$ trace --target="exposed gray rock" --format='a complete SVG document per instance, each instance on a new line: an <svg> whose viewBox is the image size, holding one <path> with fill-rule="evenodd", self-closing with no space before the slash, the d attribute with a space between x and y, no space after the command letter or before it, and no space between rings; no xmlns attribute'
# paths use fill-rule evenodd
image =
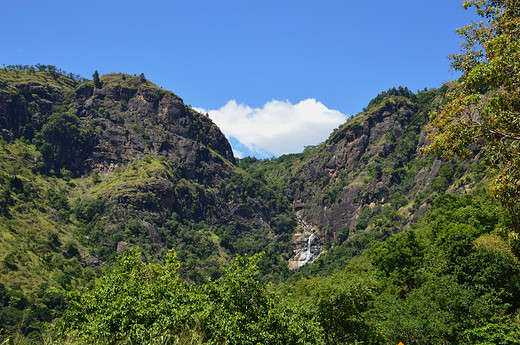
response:
<svg viewBox="0 0 520 345"><path fill-rule="evenodd" d="M295 247L294 252L294 256L289 260L288 265L289 269L294 270L308 263L311 263L318 258L322 251L322 244L320 239L317 235L318 229L308 224L297 215L298 223L296 233L293 234L291 242Z"/></svg>

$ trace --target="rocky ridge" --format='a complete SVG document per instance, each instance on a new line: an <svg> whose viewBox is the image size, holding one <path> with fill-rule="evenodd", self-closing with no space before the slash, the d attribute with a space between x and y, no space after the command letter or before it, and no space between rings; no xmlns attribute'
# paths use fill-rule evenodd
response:
<svg viewBox="0 0 520 345"><path fill-rule="evenodd" d="M412 116L417 109L414 105L403 99L395 102L388 102L380 109L373 112L362 122L358 120L354 123L348 124L333 135L327 143L316 156L296 171L294 181L297 181L296 177L310 183L312 188L296 189L293 195L293 204L296 211L301 210L306 220L313 224L320 224L321 234L328 241L344 228L353 228L356 224L363 205L382 204L388 196L388 187L393 183L392 176L383 174L378 178L371 181L362 181L366 171L360 171L360 166L377 158L385 158L392 152L392 145L384 137L391 134L398 138L410 122ZM323 199L320 203L315 196L320 196L330 184L345 178L347 175L352 182L342 188L335 200ZM357 175L355 180L352 175Z"/></svg>
<svg viewBox="0 0 520 345"><path fill-rule="evenodd" d="M263 169L272 180L283 181L293 209L299 217L313 231L296 231L292 241L296 253L288 265L292 268L299 267L306 257L308 236L313 232L324 246L346 246L350 256L374 242L406 229L430 208L436 196L444 192L465 192L482 180L474 176L475 167L478 163L478 157L469 162L455 163L434 155L419 155L420 148L427 143L424 127L428 120L428 113L441 105L445 89L434 89L414 94L404 89L403 95L391 95L392 90L377 97L366 110L350 119L332 134L327 141L315 147L310 147L301 154L283 156L272 162L256 165L252 163L250 170Z"/></svg>
<svg viewBox="0 0 520 345"><path fill-rule="evenodd" d="M49 77L57 81L57 85L41 84L35 81L3 83L4 87L0 91L0 122L4 139L8 142L21 137L32 140L34 133L43 130L47 119L54 113L58 112L73 122L78 128L70 128L79 133L67 133L64 129L56 128L43 134L43 140L50 144L56 153L54 165L57 169L64 167L78 174L89 174L92 170L105 171L113 170L117 166L147 155L163 156L182 165L182 175L200 180L223 174L223 171L210 171L202 173L199 167L202 162L222 161L220 165L229 175L230 171L222 159L235 163L230 144L215 124L207 117L186 106L180 97L171 92L163 90L148 81L135 76L120 74L110 74L101 77L101 87L97 88L90 82L81 84L60 76ZM72 134L79 134L82 140L76 137L67 137ZM63 140L70 140L62 146Z"/></svg>
<svg viewBox="0 0 520 345"><path fill-rule="evenodd" d="M18 171L7 164L0 173L0 213L15 218L13 229L27 227L18 219L36 219L44 224L34 240L51 244L49 252L58 250L68 242L83 266L103 265L125 249L137 246L143 248L148 257L159 257L170 248L178 249L186 274L196 281L202 281L209 276L218 276L220 264L234 255L266 251L263 267L265 279L276 279L289 274L287 267L295 269L326 257L323 249L352 245L358 250L400 231L425 213L438 191L456 190L459 179L468 170L434 157L417 157L417 150L424 142L423 126L427 120L427 113L439 103L443 91L436 90L404 95L387 95L335 131L325 143L302 153L257 164L258 170L235 161L228 141L208 117L195 111L173 93L162 89L143 78L120 73L102 76L97 84L92 81L79 82L49 72L0 71L0 130L4 140L1 153L6 159L20 160L12 152L24 152ZM16 252L17 243L11 241L6 251ZM33 200L37 207L26 207L25 200ZM37 217L28 214L35 209L40 212ZM472 185L470 180L465 180L462 188Z"/></svg>
<svg viewBox="0 0 520 345"><path fill-rule="evenodd" d="M24 171L13 177L8 166L0 174L0 180L7 190L0 192L8 198L0 201L0 213L11 214L16 220L29 217L23 212L31 212L27 207L16 207L31 197L43 212L38 218L50 220L55 226L44 225L47 230L38 232L43 238L55 236L64 238L58 242L71 241L78 250L80 260L84 266L101 266L127 247L143 246L148 257L162 257L163 252L171 248L178 248L187 275L196 281L219 272L220 263L236 253L271 252L266 269L290 255L290 248L278 245L292 228L293 218L286 197L275 193L272 187L238 168L229 143L217 126L207 117L188 106L174 93L162 89L143 78L120 73L101 76L97 86L93 81L78 82L58 74L41 71L37 72L0 70L0 128L6 155L14 151L10 148L20 146L31 155L23 164ZM8 182L13 179L28 185L15 191ZM9 196L21 189L25 194L20 200ZM45 199L46 194L52 195L59 203ZM8 247L14 252L17 245L14 241ZM45 181L50 181L52 187L43 187Z"/></svg>

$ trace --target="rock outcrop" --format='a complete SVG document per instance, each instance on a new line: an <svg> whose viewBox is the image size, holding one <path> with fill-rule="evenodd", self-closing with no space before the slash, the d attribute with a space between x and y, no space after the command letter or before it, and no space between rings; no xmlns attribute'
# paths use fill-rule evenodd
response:
<svg viewBox="0 0 520 345"><path fill-rule="evenodd" d="M46 78L36 78L28 80L22 76L26 73L22 71L12 71L8 78L0 78L0 133L3 139L8 142L18 138L23 137L30 140L34 137L36 131L40 130L46 117L50 115L66 98L66 92L71 92L78 83L59 75L53 77L50 75Z"/></svg>
<svg viewBox="0 0 520 345"><path fill-rule="evenodd" d="M305 222L314 227L316 233L324 243L341 242L364 229L377 227L378 236L384 237L408 227L414 221L423 216L437 194L449 188L456 180L453 169L448 169L450 162L434 156L418 156L419 147L425 144L424 126L428 119L428 111L438 106L443 90L424 91L422 102L414 97L391 97L350 119L314 152L301 162L296 163L288 180L288 190L293 208ZM382 225L372 221L370 217L386 219ZM463 175L466 168L460 164L456 174ZM442 165L447 168L440 172ZM442 172L445 176L439 177Z"/></svg>
<svg viewBox="0 0 520 345"><path fill-rule="evenodd" d="M320 255L322 251L322 244L317 232L320 230L308 224L297 215L298 224L296 228L295 232L292 236L291 242L295 248L294 251L294 256L289 260L288 265L289 269L295 270L306 264L314 262Z"/></svg>
<svg viewBox="0 0 520 345"><path fill-rule="evenodd" d="M54 82L41 84L34 80L28 83L22 79L0 85L0 126L4 140L9 141L22 137L31 140L37 132L43 131L40 142L49 144L54 155L46 158L55 171L64 167L78 175L89 173L93 170L104 171L112 170L117 166L148 155L163 156L179 164L183 176L201 181L230 173L229 166L223 161L235 162L230 144L218 128L208 117L197 112L183 103L182 99L173 93L159 88L153 84L138 77L120 74L111 74L101 77L102 88L97 88L91 83L80 84L60 75L47 78ZM61 114L55 124L56 128L49 128L53 124L50 116L54 113ZM57 122L66 117L68 128L60 128L65 124ZM201 169L205 162L211 169ZM215 161L221 161L218 165L209 164Z"/></svg>
<svg viewBox="0 0 520 345"><path fill-rule="evenodd" d="M361 114L354 118L332 136L320 152L300 168L292 179L293 184L300 180L306 181L307 188L296 189L292 197L294 201L295 211L301 211L305 220L309 223L319 227L321 236L328 242L345 228L353 228L363 207L373 202L378 203L383 202L389 187L393 182L390 175L382 175L370 181L365 179L369 163L378 157L383 158L388 156L393 150L392 143L384 138L391 135L398 138L410 122L412 116L417 110L413 104L404 98L396 101L388 101L378 109L368 114ZM333 199L323 197L330 185L340 180L352 182L342 185Z"/></svg>
<svg viewBox="0 0 520 345"><path fill-rule="evenodd" d="M170 248L179 248L192 278L203 280L200 266L216 275L222 261L236 253L268 252L273 267L280 267L279 262L288 258L290 251L286 246L282 254L276 242L284 240L293 229L294 220L286 197L276 192L263 180L251 176L237 167L230 144L217 126L205 115L198 113L172 92L164 90L141 77L119 74L103 75L96 86L93 81L78 82L59 74L45 71L0 70L0 135L9 145L18 139L31 153L31 160L27 164L31 172L49 179L66 178L69 183L59 184L60 191L52 190L53 195L62 195L67 208L62 214L71 213L70 203L74 203L74 226L81 227L86 233L76 238L83 243L84 265L107 262L114 254L136 245L148 248L146 255L151 256ZM58 224L68 222L57 214L55 209L49 217ZM0 182L6 183L8 176L0 172ZM38 197L48 192L32 188ZM1 213L13 202L0 204Z"/></svg>
<svg viewBox="0 0 520 345"><path fill-rule="evenodd" d="M231 174L230 168L224 161L235 163L230 144L218 128L208 117L197 112L183 103L182 99L173 93L161 89L147 81L143 81L139 78L120 74L111 74L101 77L103 88L98 89L89 84L80 86L75 92L73 109L79 118L89 121L102 130L99 134L98 143L94 148L90 164L91 168L103 171L109 170L118 164L124 163L146 155L163 156L179 165L181 176L202 182ZM217 161L220 164L210 164Z"/></svg>

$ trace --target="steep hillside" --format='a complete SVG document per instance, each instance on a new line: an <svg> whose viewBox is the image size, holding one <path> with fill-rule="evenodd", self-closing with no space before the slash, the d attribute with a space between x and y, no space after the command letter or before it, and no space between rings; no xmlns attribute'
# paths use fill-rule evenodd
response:
<svg viewBox="0 0 520 345"><path fill-rule="evenodd" d="M132 247L139 247L150 260L159 260L169 248L176 248L183 263L183 274L193 280L201 282L207 277L219 277L221 265L236 253L251 253L265 251L270 254L262 264L263 269L280 277L291 251L288 241L295 220L286 197L274 191L265 181L251 176L236 166L229 143L210 119L185 105L180 98L171 92L163 90L141 77L122 74L110 74L101 77L98 82L90 81L80 82L57 73L46 71L0 70L0 126L1 130L0 201L1 227L0 259L4 261L0 274L7 287L33 292L43 283L52 285L82 284L100 267L106 266L116 254Z"/></svg>
<svg viewBox="0 0 520 345"><path fill-rule="evenodd" d="M286 190L300 224L299 231L292 237L296 250L293 267L298 267L305 257L309 243L314 260L325 249L328 253L320 258L338 269L352 257L373 244L407 228L425 214L436 196L446 191L463 193L482 183L484 176L477 157L468 162L454 162L432 155L419 155L419 148L425 144L424 127L428 120L428 113L442 103L444 89L424 91L415 94L402 87L381 93L372 101L363 112L351 118L333 133L327 141L315 147L307 147L303 153L285 156L270 161L242 160L240 165L249 171L267 175L270 180ZM316 266L305 268L316 270Z"/></svg>
<svg viewBox="0 0 520 345"><path fill-rule="evenodd" d="M464 191L482 179L476 163L454 163L432 156L417 156L418 148L425 143L423 129L429 112L442 102L444 89L412 93L407 88L392 89L377 96L364 110L335 131L325 143L305 150L302 154L290 155L267 161L245 159L237 166L228 142L210 119L185 105L179 97L156 86L142 76L109 74L92 81L80 81L51 71L0 70L0 117L3 161L2 176L3 188L0 206L5 222L3 253L17 267L40 266L41 248L30 249L35 254L18 258L21 243L31 248L31 241L42 242L50 253L63 253L67 246L80 265L92 268L103 266L126 248L137 246L152 260L160 258L168 248L178 248L185 275L196 281L220 276L220 266L235 254L268 252L261 266L266 281L289 275L287 267L295 269L320 257L330 270L341 267L352 257L373 244L405 229L425 213L435 196L444 191ZM25 283L7 284L33 290L42 277L28 272ZM10 277L21 276L7 265L3 273ZM84 274L78 271L62 281L68 282ZM47 279L52 284L63 271L59 270ZM317 270L318 265L306 265L304 270ZM31 233L23 236L9 234L18 231ZM32 219L34 225L24 223L22 219Z"/></svg>
<svg viewBox="0 0 520 345"><path fill-rule="evenodd" d="M89 81L58 73L51 65L41 69L0 69L0 341L42 339L42 322L56 322L46 337L57 343L103 343L109 337L123 343L153 343L157 338L166 343L264 343L312 344L351 343L472 343L480 339L519 339L518 317L520 284L519 241L510 230L512 219L483 192L486 176L478 154L468 161L448 160L438 156L417 154L426 143L424 129L430 111L442 105L445 89L425 90L414 94L405 88L391 89L378 95L364 110L333 132L325 143L305 148L305 152L262 161L249 157L235 162L229 143L210 119L185 105L177 95L159 88L141 76L110 74ZM279 283L269 289L257 280Z"/></svg>
<svg viewBox="0 0 520 345"><path fill-rule="evenodd" d="M201 180L219 175L218 171L201 171L198 163L223 159L234 162L230 145L217 127L209 119L186 106L178 96L166 91L139 77L120 74L103 75L97 88L93 82L79 83L63 76L46 72L2 71L0 101L0 122L4 139L8 142L21 137L34 141L43 155L46 172L58 172L64 167L76 176L87 174L93 170L104 171L114 170L115 166L149 155L163 156L181 165L183 175ZM229 169L222 174L230 173Z"/></svg>

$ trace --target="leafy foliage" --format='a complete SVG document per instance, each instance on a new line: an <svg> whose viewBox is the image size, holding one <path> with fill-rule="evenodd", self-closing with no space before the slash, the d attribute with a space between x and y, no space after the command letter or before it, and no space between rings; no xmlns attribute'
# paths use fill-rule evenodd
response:
<svg viewBox="0 0 520 345"><path fill-rule="evenodd" d="M205 286L205 291L208 297L208 308L201 324L201 330L211 339L218 343L235 344L301 344L316 343L317 334L310 334L305 332L309 323L297 318L293 311L279 306L279 300L276 295L267 291L266 287L255 280L255 276L258 272L258 262L262 256L256 255L252 257L237 257L233 265L226 269L223 277L215 283L210 283Z"/></svg>
<svg viewBox="0 0 520 345"><path fill-rule="evenodd" d="M440 344L497 343L514 344L517 338L518 326L516 319L519 309L520 265L517 257L513 255L509 238L505 229L510 220L503 210L493 205L488 196L480 191L462 196L443 194L435 198L436 207L408 230L374 246L363 254L351 260L344 269L326 277L315 277L280 286L281 293L286 296L285 303L298 306L302 314L319 323L325 341L330 344L358 343L377 344L403 343L408 344Z"/></svg>
<svg viewBox="0 0 520 345"><path fill-rule="evenodd" d="M520 193L520 168L520 124L519 120L520 106L520 81L518 77L520 72L520 41L519 2L515 0L503 1L464 1L464 8L476 7L477 13L485 20L468 25L458 30L463 39L462 52L452 56L452 66L463 73L461 80L449 84L450 90L447 95L449 102L441 111L432 114L430 131L433 142L427 151L440 151L448 155L471 156L475 150L480 150L485 155L487 163L494 171L495 178L491 185L494 194L510 211L515 217L517 224L520 217L519 199Z"/></svg>
<svg viewBox="0 0 520 345"><path fill-rule="evenodd" d="M192 338L203 339L209 343L244 344L316 344L316 334L305 332L308 322L294 318L293 314L280 307L276 296L266 290L266 286L258 282L255 277L258 273L257 266L260 256L246 257L237 256L234 264L227 268L222 278L199 287L186 282L178 275L180 265L172 251L167 254L164 265L147 264L141 261L141 253L136 250L131 250L124 253L111 270L96 280L92 289L86 291L70 290L67 294L70 306L60 321L55 324L53 336L56 340L67 339L76 343L113 343L124 344L147 343L176 343L190 333Z"/></svg>
<svg viewBox="0 0 520 345"><path fill-rule="evenodd" d="M396 96L401 97L412 98L412 99L416 96L406 87L399 86L398 89L394 87L386 91L384 91L377 95L375 98L370 101L364 111L366 111L371 108L380 104L385 100Z"/></svg>
<svg viewBox="0 0 520 345"><path fill-rule="evenodd" d="M437 208L422 221L400 236L395 237L373 250L373 259L379 270L398 290L389 290L379 298L373 315L387 331L386 336L395 341L402 341L406 343L466 343L464 330L481 327L494 315L509 315L509 321L518 309L517 299L520 294L520 267L517 258L513 256L507 245L502 247L488 245L488 235L500 241L506 241L499 231L503 223L503 212L490 213L484 197L477 195L459 197L444 195L437 198L436 202ZM484 213L478 209L488 209Z"/></svg>
<svg viewBox="0 0 520 345"><path fill-rule="evenodd" d="M111 74L100 79L96 70L93 81L80 85L74 76L65 78L55 66L9 66L0 71L3 98L21 108L3 112L0 123L7 141L0 141L0 278L0 341L11 342L18 336L41 341L41 322L54 322L48 341L59 343L354 344L431 344L514 344L519 342L520 288L520 241L513 229L518 223L518 106L518 1L466 1L464 6L475 6L485 21L459 30L466 41L462 54L453 57L453 66L465 74L447 93L449 103L439 112L448 87L416 92L400 87L385 91L372 100L364 111L336 130L325 143L305 148L304 152L269 160L243 159L238 166L209 147L212 138L201 130L202 118L194 116L185 130L194 132L194 153L212 156L220 165L213 171L209 160L203 160L190 172L185 162L156 154L154 142L169 147L164 127L150 125L157 118L134 119L132 96L139 91L142 99L165 93L143 77ZM297 224L297 200L306 192L318 208L332 210L347 198L359 198L359 208L353 226L330 231L325 224L326 252L315 262L292 274L285 265L291 254L291 237ZM329 171L315 180L302 176L308 164L336 154L329 150L342 135L358 132L386 113L395 114L400 130L381 135L364 146L358 167ZM85 163L99 143L100 134L119 120L148 155L133 158L109 171L87 169ZM442 161L433 155L416 158L416 149L423 142L422 131L430 111L436 132L430 149L469 157L478 149L486 155L488 165L495 169L494 194L510 211L512 218L479 190L485 171L479 162ZM80 112L74 99L88 97L93 85L100 90ZM409 115L404 121L398 109ZM19 86L33 83L34 89Z"/></svg>
<svg viewBox="0 0 520 345"><path fill-rule="evenodd" d="M195 324L194 314L202 308L202 302L190 285L179 279L178 272L180 265L173 252L167 254L164 265L145 264L140 259L141 253L135 250L126 252L111 270L98 279L91 290L82 293L76 290L70 291L67 295L70 305L62 320L57 326L57 335L62 338L70 337L83 343L97 343L108 340L114 343L142 343L163 336L173 336L181 334L183 330Z"/></svg>
<svg viewBox="0 0 520 345"><path fill-rule="evenodd" d="M53 65L46 65L38 63L35 65L8 65L3 67L4 70L17 71L25 71L31 74L35 74L37 70L38 71L43 72L48 72L52 74L52 75L59 74L66 77L71 79L71 80L79 82L83 82L87 80L87 79L78 74L75 74L71 72L67 72Z"/></svg>

